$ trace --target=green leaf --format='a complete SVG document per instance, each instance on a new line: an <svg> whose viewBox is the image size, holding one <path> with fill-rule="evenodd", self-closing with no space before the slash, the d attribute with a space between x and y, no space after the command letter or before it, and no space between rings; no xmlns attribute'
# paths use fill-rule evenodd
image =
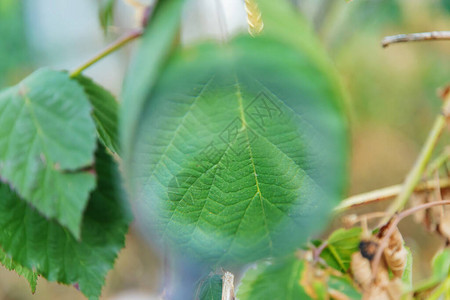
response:
<svg viewBox="0 0 450 300"><path fill-rule="evenodd" d="M449 276L450 272L450 249L446 248L437 253L434 257L432 263L432 274L429 278L418 284L414 287L416 291L421 291L430 289L437 285L443 281Z"/></svg>
<svg viewBox="0 0 450 300"><path fill-rule="evenodd" d="M256 268L251 268L245 273L239 286L238 285L237 299L242 300L281 299L286 300L311 299L300 284L301 277L304 270L304 262L293 257L289 258L283 259L273 263L264 262L258 264Z"/></svg>
<svg viewBox="0 0 450 300"><path fill-rule="evenodd" d="M331 234L328 240L328 244L326 248L321 253L320 257L324 259L327 264L331 267L341 272L346 273L350 266L351 255L359 250L359 246L361 233L361 228L358 227L347 230L342 228L335 231Z"/></svg>
<svg viewBox="0 0 450 300"><path fill-rule="evenodd" d="M405 269L401 278L402 282L405 284L405 288L409 290L412 289L412 285L413 259L411 251L409 247L405 247L407 251L407 261Z"/></svg>
<svg viewBox="0 0 450 300"><path fill-rule="evenodd" d="M92 194L83 221L81 241L77 241L69 232L54 221L49 221L17 196L7 185L0 185L0 245L9 256L16 262L38 273L50 281L55 281L66 284L78 285L81 291L90 299L98 299L105 279L106 273L112 268L118 253L123 246L130 219L128 210L120 198L121 192L115 179L118 171L116 165L103 149L97 151L96 162L96 168L98 179L98 187Z"/></svg>
<svg viewBox="0 0 450 300"><path fill-rule="evenodd" d="M79 237L82 214L88 201L90 191L95 187L95 177L84 169L92 164L96 145L95 125L90 114L91 106L82 88L65 73L43 69L32 74L16 86L5 90L0 95L0 177L11 185L21 197L38 209L45 216L56 220L62 225L68 228L75 237Z"/></svg>
<svg viewBox="0 0 450 300"><path fill-rule="evenodd" d="M108 149L114 153L119 153L118 130L118 103L113 95L102 87L89 78L82 75L80 75L75 78L83 87L93 107L92 115L97 127L97 132L100 140Z"/></svg>
<svg viewBox="0 0 450 300"><path fill-rule="evenodd" d="M214 274L209 276L205 279L200 282L198 288L196 299L199 300L221 300L222 298L222 278L220 275Z"/></svg>
<svg viewBox="0 0 450 300"><path fill-rule="evenodd" d="M362 297L361 293L356 289L353 283L353 282L349 276L344 276L340 277L332 275L331 275L328 280L328 289L332 289L339 292L344 295L348 297L349 300L360 300Z"/></svg>
<svg viewBox="0 0 450 300"><path fill-rule="evenodd" d="M274 255L285 255L304 243L309 235L324 227L331 208L340 200L346 176L347 140L346 123L342 108L342 96L337 79L324 71L324 61L316 52L300 51L296 44L288 45L284 41L268 34L257 38L246 36L237 37L227 45L203 44L175 53L143 104L129 99L125 110L138 122L135 131L124 120L122 128L132 140L123 137L125 174L138 221L145 232L152 234L156 231L168 245L178 248L184 255L210 262L247 262ZM307 34L296 39L312 38ZM131 114L139 106L139 114Z"/></svg>
<svg viewBox="0 0 450 300"><path fill-rule="evenodd" d="M450 0L441 0L441 4L444 9L447 13L450 13Z"/></svg>
<svg viewBox="0 0 450 300"><path fill-rule="evenodd" d="M108 25L109 26L113 24L114 18L114 12L115 4L116 0L100 0L99 13L99 18L100 24L106 35L108 29Z"/></svg>
<svg viewBox="0 0 450 300"><path fill-rule="evenodd" d="M127 161L132 160L130 148L135 137L136 128L146 100L169 57L178 32L181 19L182 10L186 0L172 0L170 1L158 1L155 8L151 19L148 23L144 35L141 39L141 44L137 52L136 56L131 63L129 71L125 80L122 99L121 120L121 145L123 152L122 160ZM127 175L124 179L128 179Z"/></svg>
<svg viewBox="0 0 450 300"><path fill-rule="evenodd" d="M0 262L3 266L9 270L14 271L19 275L24 277L29 283L31 288L32 293L35 293L37 284L38 274L29 269L22 266L22 265L18 264L12 260L12 258L7 256L0 247Z"/></svg>

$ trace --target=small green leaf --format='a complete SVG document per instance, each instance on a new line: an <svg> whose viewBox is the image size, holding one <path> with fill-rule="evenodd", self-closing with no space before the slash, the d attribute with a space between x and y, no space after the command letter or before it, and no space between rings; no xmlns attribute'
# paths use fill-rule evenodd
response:
<svg viewBox="0 0 450 300"><path fill-rule="evenodd" d="M92 115L97 127L97 132L100 140L108 149L114 153L119 153L118 130L118 103L113 95L102 87L89 78L82 75L80 75L75 78L83 87L93 107Z"/></svg>
<svg viewBox="0 0 450 300"><path fill-rule="evenodd" d="M95 186L95 176L83 169L92 165L96 146L95 125L90 114L91 106L81 86L65 73L43 69L32 74L16 86L0 92L0 177L14 188L22 198L37 208L40 213L57 221L62 225L68 228L75 237L79 238L82 213L86 206L91 191Z"/></svg>
<svg viewBox="0 0 450 300"><path fill-rule="evenodd" d="M438 278L436 279L442 280L446 278L449 274L450 268L450 249L447 248L437 253L433 259L432 266L433 277Z"/></svg>
<svg viewBox="0 0 450 300"><path fill-rule="evenodd" d="M237 295L237 299L242 300L280 299L286 300L311 299L300 284L301 277L304 270L304 262L294 257L289 257L291 258L281 259L272 263L268 262L259 263L255 268L250 268L244 275L241 282L238 287Z"/></svg>
<svg viewBox="0 0 450 300"><path fill-rule="evenodd" d="M446 248L437 253L434 257L432 263L432 274L429 278L418 284L414 287L415 291L421 291L430 289L436 286L446 279L449 275L450 269L450 249Z"/></svg>
<svg viewBox="0 0 450 300"><path fill-rule="evenodd" d="M214 274L209 276L205 279L200 282L198 288L196 300L221 300L222 298L222 278L219 274Z"/></svg>
<svg viewBox="0 0 450 300"><path fill-rule="evenodd" d="M0 245L9 256L16 262L38 273L50 281L55 281L66 284L78 285L81 291L90 299L98 299L107 273L113 266L115 260L120 250L124 245L125 237L130 219L129 211L121 199L120 184L116 183L117 167L109 156L101 147L96 154L96 169L98 176L98 187L92 194L83 221L81 241L77 241L67 230L54 221L49 221L17 196L7 185L0 185Z"/></svg>
<svg viewBox="0 0 450 300"><path fill-rule="evenodd" d="M108 29L108 25L109 26L113 24L114 18L114 12L115 4L116 0L100 0L99 13L99 18L100 24L106 35Z"/></svg>
<svg viewBox="0 0 450 300"><path fill-rule="evenodd" d="M321 256L329 266L341 272L347 272L350 266L351 256L353 253L359 250L359 246L361 233L361 228L354 228L347 230L342 228L333 232L330 236L328 240L328 244L326 248L322 251Z"/></svg>
<svg viewBox="0 0 450 300"><path fill-rule="evenodd" d="M328 289L332 289L341 293L342 294L347 296L349 300L360 300L362 297L361 293L356 289L353 283L353 282L349 276L345 275L340 277L332 275L328 278Z"/></svg>
<svg viewBox="0 0 450 300"><path fill-rule="evenodd" d="M402 282L405 284L405 288L409 290L412 289L412 275L413 259L411 251L409 247L405 247L407 251L407 261L405 269L401 278Z"/></svg>
<svg viewBox="0 0 450 300"><path fill-rule="evenodd" d="M13 261L11 257L9 257L5 254L1 248L0 249L0 262L3 266L9 270L14 271L19 275L24 277L29 283L31 288L32 293L35 293L37 284L38 274L27 268Z"/></svg>

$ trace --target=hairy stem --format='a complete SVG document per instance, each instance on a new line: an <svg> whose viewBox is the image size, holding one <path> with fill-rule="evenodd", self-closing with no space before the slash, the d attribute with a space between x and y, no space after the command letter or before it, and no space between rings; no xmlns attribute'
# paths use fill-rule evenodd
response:
<svg viewBox="0 0 450 300"><path fill-rule="evenodd" d="M116 51L124 46L130 42L140 37L143 33L143 29L139 29L131 32L127 34L107 47L95 56L80 66L70 73L70 77L75 77L81 74L84 70L88 68L103 58Z"/></svg>
<svg viewBox="0 0 450 300"><path fill-rule="evenodd" d="M399 195L402 190L402 184L396 185L384 188L361 194L355 195L343 200L334 210L335 213L341 213L349 209L365 205L387 200L391 199ZM414 192L421 192L433 190L437 188L444 189L450 188L450 178L440 178L439 181L434 179L423 182L418 184L414 190Z"/></svg>

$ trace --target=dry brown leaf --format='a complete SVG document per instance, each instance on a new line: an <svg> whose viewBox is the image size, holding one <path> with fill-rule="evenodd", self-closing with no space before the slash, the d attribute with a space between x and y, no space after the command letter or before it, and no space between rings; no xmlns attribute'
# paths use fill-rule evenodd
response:
<svg viewBox="0 0 450 300"><path fill-rule="evenodd" d="M374 285L368 291L363 294L362 300L392 300L389 295L387 291L387 290L382 287Z"/></svg>
<svg viewBox="0 0 450 300"><path fill-rule="evenodd" d="M402 276L406 266L407 262L407 257L408 253L406 249L403 247L399 250L395 250L388 248L385 249L384 254L386 261L388 265L395 277L399 278Z"/></svg>
<svg viewBox="0 0 450 300"><path fill-rule="evenodd" d="M351 257L351 262L350 266L355 282L359 284L363 290L368 290L372 282L372 271L369 259L364 258L360 252L354 252Z"/></svg>
<svg viewBox="0 0 450 300"><path fill-rule="evenodd" d="M350 298L348 296L341 292L334 289L329 289L328 292L329 295L332 299L337 300L350 300Z"/></svg>
<svg viewBox="0 0 450 300"><path fill-rule="evenodd" d="M386 290L388 294L392 300L400 299L403 293L403 286L402 282L400 278L396 278L392 280L391 280L388 285L387 284Z"/></svg>
<svg viewBox="0 0 450 300"><path fill-rule="evenodd" d="M389 268L393 273L395 277L401 277L403 273L407 263L407 258L408 254L406 249L404 246L404 241L402 236L398 228L395 228L395 230L389 238L388 245L384 250L384 256L386 263Z"/></svg>

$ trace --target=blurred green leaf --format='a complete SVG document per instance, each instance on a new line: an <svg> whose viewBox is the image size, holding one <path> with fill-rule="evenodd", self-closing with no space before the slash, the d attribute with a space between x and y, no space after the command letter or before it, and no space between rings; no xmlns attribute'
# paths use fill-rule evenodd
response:
<svg viewBox="0 0 450 300"><path fill-rule="evenodd" d="M61 283L77 285L84 294L90 299L98 299L107 273L112 267L120 249L124 246L125 238L130 220L129 210L120 198L121 194L120 185L116 182L118 170L111 157L101 147L96 153L96 168L98 184L97 189L93 192L83 219L81 241L77 241L69 232L54 221L49 221L16 195L7 185L0 185L0 245L12 258L16 262L38 273L50 281L56 281Z"/></svg>
<svg viewBox="0 0 450 300"><path fill-rule="evenodd" d="M185 0L172 0L170 1L158 1L151 18L147 25L144 36L141 39L141 43L135 57L131 62L127 76L126 76L123 90L121 107L121 150L123 150L123 155L122 159L126 162L132 159L130 148L136 135L135 131L146 100L166 63L171 53L172 48L178 32L183 8Z"/></svg>
<svg viewBox="0 0 450 300"><path fill-rule="evenodd" d="M163 239L175 247L182 245L183 254L211 262L223 261L246 262L269 256L287 254L303 243L310 234L324 226L330 209L339 201L346 175L347 140L346 123L342 108L342 95L331 67L326 73L327 59L310 49L302 51L311 35L295 36L298 41L288 46L269 30L266 35L256 38L241 36L225 45L205 44L178 51L171 59L143 106L130 100L125 110L136 110L132 106L140 105L136 134L127 149L125 165L132 199L137 206L139 224L148 232L158 231Z"/></svg>
<svg viewBox="0 0 450 300"><path fill-rule="evenodd" d="M430 289L438 285L448 277L450 270L450 249L446 248L437 253L434 257L432 263L432 275L426 280L418 284L414 287L415 291L422 291Z"/></svg>
<svg viewBox="0 0 450 300"><path fill-rule="evenodd" d="M413 264L413 260L411 250L407 247L405 247L407 251L407 261L406 266L401 279L402 281L405 285L408 290L412 289L412 274L413 268L412 270Z"/></svg>
<svg viewBox="0 0 450 300"><path fill-rule="evenodd" d="M331 267L341 272L346 273L350 266L351 255L359 250L359 246L361 233L361 228L358 227L347 230L342 228L335 231L331 234L328 240L328 244L326 248L321 253L320 257L324 259L327 264Z"/></svg>
<svg viewBox="0 0 450 300"><path fill-rule="evenodd" d="M360 300L362 297L361 293L356 289L351 278L349 276L345 275L340 277L332 275L331 275L328 280L328 289L332 289L339 292L344 295L347 296L348 300Z"/></svg>
<svg viewBox="0 0 450 300"><path fill-rule="evenodd" d="M450 0L441 0L441 3L443 7L446 11L450 13Z"/></svg>
<svg viewBox="0 0 450 300"><path fill-rule="evenodd" d="M300 284L301 277L304 270L304 262L294 257L278 260L272 263L263 262L258 264L255 268L251 268L244 274L240 284L239 283L237 294L237 299L242 300L282 299L285 300L311 299Z"/></svg>
<svg viewBox="0 0 450 300"><path fill-rule="evenodd" d="M92 116L96 124L98 136L100 140L108 149L114 153L119 153L118 128L118 103L113 95L108 91L87 77L80 75L75 78L83 87L93 108Z"/></svg>
<svg viewBox="0 0 450 300"><path fill-rule="evenodd" d="M114 20L114 12L115 4L116 0L100 0L99 7L99 18L100 24L106 35L108 29L108 25L109 26L113 24Z"/></svg>
<svg viewBox="0 0 450 300"><path fill-rule="evenodd" d="M5 90L0 93L0 158L0 176L14 187L21 197L35 207L45 216L56 220L62 225L68 228L75 237L79 238L82 215L88 200L90 191L95 188L95 177L83 169L93 163L96 140L95 125L90 114L91 106L82 88L65 73L42 69L32 74L14 87Z"/></svg>
<svg viewBox="0 0 450 300"><path fill-rule="evenodd" d="M3 266L9 270L14 271L19 275L24 277L29 283L31 288L32 293L35 293L37 284L38 274L29 269L22 266L22 265L18 264L12 260L11 256L10 258L0 247L0 262Z"/></svg>
<svg viewBox="0 0 450 300"><path fill-rule="evenodd" d="M30 63L31 59L29 55L25 25L25 19L23 11L23 1L9 0L2 0L0 3L0 35L1 39L0 46L0 87L3 87L4 85L15 81L17 73L21 73Z"/></svg>
<svg viewBox="0 0 450 300"><path fill-rule="evenodd" d="M222 298L222 277L219 275L215 274L209 276L205 279L200 282L198 289L196 300L221 300Z"/></svg>
<svg viewBox="0 0 450 300"><path fill-rule="evenodd" d="M437 253L433 259L432 266L432 272L433 277L438 279L441 280L445 279L449 274L450 268L450 249L447 248Z"/></svg>

